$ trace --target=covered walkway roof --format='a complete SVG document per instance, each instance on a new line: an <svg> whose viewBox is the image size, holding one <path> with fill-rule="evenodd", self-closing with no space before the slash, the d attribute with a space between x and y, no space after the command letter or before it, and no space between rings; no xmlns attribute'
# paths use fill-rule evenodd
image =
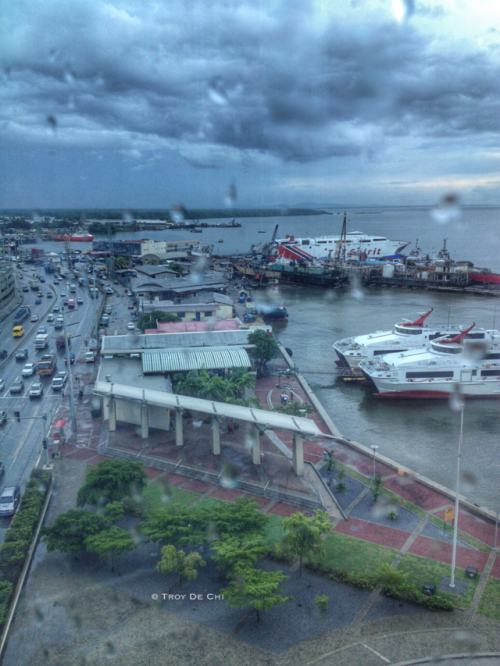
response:
<svg viewBox="0 0 500 666"><path fill-rule="evenodd" d="M141 389L126 385L107 382L97 381L94 388L94 393L107 397L113 397L119 399L137 401L147 404L175 410L188 410L204 413L219 418L224 417L250 423L263 429L276 428L291 431L309 439L318 438L332 438L332 436L324 433L320 430L315 422L311 419L286 415L281 413L245 407L184 396L148 389Z"/></svg>
<svg viewBox="0 0 500 666"><path fill-rule="evenodd" d="M241 367L249 368L252 364L247 352L241 347L215 347L167 349L143 352L142 357L143 373L152 373L197 370L205 366L206 370Z"/></svg>

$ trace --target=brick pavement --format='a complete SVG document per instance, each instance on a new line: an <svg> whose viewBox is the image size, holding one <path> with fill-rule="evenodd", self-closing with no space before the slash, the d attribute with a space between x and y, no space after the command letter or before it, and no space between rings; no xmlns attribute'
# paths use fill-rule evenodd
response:
<svg viewBox="0 0 500 666"><path fill-rule="evenodd" d="M419 535L409 550L410 554L422 556L442 563L451 565L452 557L452 544L447 543ZM462 568L469 566L473 566L478 568L479 572L482 572L490 554L463 547L457 545L456 558L456 566Z"/></svg>
<svg viewBox="0 0 500 666"><path fill-rule="evenodd" d="M350 517L348 521L341 521L334 529L334 531L351 537L367 541L393 549L400 550L408 539L408 532L391 528L356 518Z"/></svg>

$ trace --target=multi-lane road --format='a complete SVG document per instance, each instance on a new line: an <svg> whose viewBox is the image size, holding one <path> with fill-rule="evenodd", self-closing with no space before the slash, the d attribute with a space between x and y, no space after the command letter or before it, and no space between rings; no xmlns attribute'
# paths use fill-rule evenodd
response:
<svg viewBox="0 0 500 666"><path fill-rule="evenodd" d="M0 378L5 383L0 393L0 410L7 412L7 420L0 428L0 458L6 471L0 482L2 488L19 484L23 492L30 474L41 453L43 437L51 425L61 400L68 399L68 388L66 383L64 398L61 391L54 391L51 387L53 376L42 378L44 392L42 398L29 398L30 385L39 380L38 374L23 378L24 388L21 393L10 395L10 387L14 381L19 378L26 363L37 364L43 353L54 352L57 356L57 371L66 370L64 349L56 350L55 338L63 331L54 329L54 322L47 322L47 316L57 304L62 312L65 298L60 295L66 291L66 298L74 296L83 298L83 303L72 310L64 309L67 332L71 334L71 350L77 358L83 356L86 350L85 342L95 321L94 300L89 297L88 290L78 286L76 294L70 294L66 281L56 282L52 275L43 276L46 281L39 286L43 295L41 304L34 304L38 296L36 291L23 292L23 305L30 305L32 315L38 315L38 321L31 322L29 317L23 321L24 335L20 338L14 338L12 334L14 315L19 308L1 322L0 348L7 350L8 358L0 363ZM35 350L34 343L38 327L44 325L50 338L46 350ZM19 292L32 276L32 270L17 271L16 282ZM24 360L16 360L15 353L20 348L28 349L28 357ZM0 524L0 543L3 539L3 533L8 524ZM102 298L100 294L95 305L99 307ZM13 414L20 411L20 422ZM42 276L43 270L38 269L38 277ZM47 297L49 290L53 295L52 299ZM79 394L75 383L75 397ZM17 275L23 275L23 279L18 279ZM48 420L42 420L45 413ZM71 366L74 374L76 366ZM71 275L70 282L75 282ZM54 319L59 313L54 313Z"/></svg>

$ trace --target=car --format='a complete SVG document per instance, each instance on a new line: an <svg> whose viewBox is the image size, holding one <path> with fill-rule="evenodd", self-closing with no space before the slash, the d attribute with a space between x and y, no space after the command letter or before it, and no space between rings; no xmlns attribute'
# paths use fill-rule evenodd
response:
<svg viewBox="0 0 500 666"><path fill-rule="evenodd" d="M70 352L70 363L72 366L75 362L75 358L76 358L74 353L72 352ZM67 366L67 359L65 356L64 361L64 362Z"/></svg>
<svg viewBox="0 0 500 666"><path fill-rule="evenodd" d="M0 411L0 425L3 425L7 420L7 414L5 410L1 410L3 411Z"/></svg>
<svg viewBox="0 0 500 666"><path fill-rule="evenodd" d="M135 323L131 322L129 322L127 327L129 331L130 330L135 330Z"/></svg>
<svg viewBox="0 0 500 666"><path fill-rule="evenodd" d="M24 383L22 379L16 379L12 384L10 388L10 393L13 394L21 393L24 389Z"/></svg>
<svg viewBox="0 0 500 666"><path fill-rule="evenodd" d="M50 299L54 297L53 296L52 292L49 291L49 293L48 291L46 295L48 299L49 297Z"/></svg>
<svg viewBox="0 0 500 666"><path fill-rule="evenodd" d="M27 359L28 355L28 349L24 348L22 348L17 351L15 356L16 360L23 360Z"/></svg>
<svg viewBox="0 0 500 666"><path fill-rule="evenodd" d="M22 371L22 376L25 377L29 377L36 373L37 366L33 363L27 363L24 367Z"/></svg>
<svg viewBox="0 0 500 666"><path fill-rule="evenodd" d="M0 379L0 391L4 389L5 385L5 381L2 379Z"/></svg>
<svg viewBox="0 0 500 666"><path fill-rule="evenodd" d="M51 385L53 390L62 390L67 380L68 376L67 372L63 371L57 373L57 374L52 381Z"/></svg>
<svg viewBox="0 0 500 666"><path fill-rule="evenodd" d="M7 358L8 354L7 350L3 349L1 349L0 352L0 360L3 360Z"/></svg>
<svg viewBox="0 0 500 666"><path fill-rule="evenodd" d="M64 306L68 306L68 300L64 300L63 303Z"/></svg>
<svg viewBox="0 0 500 666"><path fill-rule="evenodd" d="M112 307L108 305L105 310L106 314L111 314L112 310Z"/></svg>
<svg viewBox="0 0 500 666"><path fill-rule="evenodd" d="M9 517L14 515L19 505L21 498L20 486L16 485L17 486L5 487L0 497L0 516Z"/></svg>
<svg viewBox="0 0 500 666"><path fill-rule="evenodd" d="M95 361L95 352L91 351L87 351L85 354L85 363L94 363Z"/></svg>
<svg viewBox="0 0 500 666"><path fill-rule="evenodd" d="M37 305L40 305L42 302L40 298L38 298L35 300L35 304Z"/></svg>
<svg viewBox="0 0 500 666"><path fill-rule="evenodd" d="M60 296L64 298L65 296L66 298L66 293L65 291L61 291Z"/></svg>
<svg viewBox="0 0 500 666"><path fill-rule="evenodd" d="M52 309L53 312L59 312L60 310L60 306L56 304L55 304Z"/></svg>
<svg viewBox="0 0 500 666"><path fill-rule="evenodd" d="M43 334L47 333L47 331L46 327L42 325L37 328L37 335L39 334Z"/></svg>
<svg viewBox="0 0 500 666"><path fill-rule="evenodd" d="M47 280L43 277L40 277L40 282L45 283L46 281Z"/></svg>
<svg viewBox="0 0 500 666"><path fill-rule="evenodd" d="M15 326L12 333L13 337L22 337L24 334L24 330L23 326Z"/></svg>
<svg viewBox="0 0 500 666"><path fill-rule="evenodd" d="M113 280L113 284L118 285L119 284L118 280Z"/></svg>
<svg viewBox="0 0 500 666"><path fill-rule="evenodd" d="M29 292L29 290L28 286L24 285L22 288L22 291L25 292Z"/></svg>
<svg viewBox="0 0 500 666"><path fill-rule="evenodd" d="M34 314L30 316L32 317L31 318L30 321L33 322L33 323L38 321L39 320L39 316L35 314Z"/></svg>
<svg viewBox="0 0 500 666"><path fill-rule="evenodd" d="M83 304L83 298L79 297L77 299L77 304L79 305Z"/></svg>
<svg viewBox="0 0 500 666"><path fill-rule="evenodd" d="M51 313L49 313L46 318L47 322L53 322L54 320L54 315Z"/></svg>
<svg viewBox="0 0 500 666"><path fill-rule="evenodd" d="M128 309L130 310L134 309L134 305L132 304L128 304Z"/></svg>
<svg viewBox="0 0 500 666"><path fill-rule="evenodd" d="M38 295L39 298L43 298L43 292L39 291L37 295Z"/></svg>
<svg viewBox="0 0 500 666"><path fill-rule="evenodd" d="M43 385L38 381L32 384L29 391L29 397L41 397L43 394Z"/></svg>

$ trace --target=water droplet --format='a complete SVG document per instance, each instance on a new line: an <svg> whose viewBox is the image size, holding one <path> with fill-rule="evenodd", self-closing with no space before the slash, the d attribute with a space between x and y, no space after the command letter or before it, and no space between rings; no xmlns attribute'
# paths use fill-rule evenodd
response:
<svg viewBox="0 0 500 666"><path fill-rule="evenodd" d="M433 220L439 224L446 224L458 220L461 215L460 203L457 195L450 193L442 198L438 205L431 210L431 216Z"/></svg>
<svg viewBox="0 0 500 666"><path fill-rule="evenodd" d="M215 523L211 522L207 524L206 535L206 540L208 544L212 543L218 539L219 535L217 527Z"/></svg>
<svg viewBox="0 0 500 666"><path fill-rule="evenodd" d="M225 203L226 207L231 208L235 207L236 199L236 188L234 184L231 184L226 194L225 199Z"/></svg>
<svg viewBox="0 0 500 666"><path fill-rule="evenodd" d="M123 211L122 214L122 218L125 223L132 223L134 222L134 218L131 212L129 211Z"/></svg>
<svg viewBox="0 0 500 666"><path fill-rule="evenodd" d="M75 82L75 78L76 78L73 72L71 71L66 71L64 74L64 79L68 84L73 85Z"/></svg>
<svg viewBox="0 0 500 666"><path fill-rule="evenodd" d="M223 470L222 474L220 478L220 485L225 488L230 489L236 488L238 484L237 473L236 467L231 463L226 463Z"/></svg>
<svg viewBox="0 0 500 666"><path fill-rule="evenodd" d="M114 659L117 655L115 646L112 642L108 641L105 645L105 652L106 658L110 659Z"/></svg>
<svg viewBox="0 0 500 666"><path fill-rule="evenodd" d="M43 219L42 218L40 211L36 210L34 210L31 215L32 220L35 222L39 222Z"/></svg>
<svg viewBox="0 0 500 666"><path fill-rule="evenodd" d="M471 632L462 630L455 632L452 637L452 640L457 652L466 653L475 653L479 651L480 645L478 640Z"/></svg>
<svg viewBox="0 0 500 666"><path fill-rule="evenodd" d="M461 391L459 382L453 386L453 391L450 396L449 401L450 410L458 412L462 411L464 407L464 400Z"/></svg>
<svg viewBox="0 0 500 666"><path fill-rule="evenodd" d="M225 85L222 79L218 78L213 78L209 84L208 89L208 95L212 102L218 105L222 106L226 106L228 103L228 99Z"/></svg>
<svg viewBox="0 0 500 666"><path fill-rule="evenodd" d="M44 621L45 618L43 613L40 609L36 608L35 608L34 612L35 618L35 620L38 625L42 625Z"/></svg>
<svg viewBox="0 0 500 666"><path fill-rule="evenodd" d="M171 218L174 223L179 224L185 222L186 216L186 212L184 208L181 204L177 204L171 207L170 214Z"/></svg>
<svg viewBox="0 0 500 666"><path fill-rule="evenodd" d="M48 55L49 62L55 62L56 59L58 54L58 49L54 48L52 48L49 52L49 57Z"/></svg>
<svg viewBox="0 0 500 666"><path fill-rule="evenodd" d="M57 130L57 121L55 117L51 115L46 117L46 121L49 126L50 129L54 134Z"/></svg>
<svg viewBox="0 0 500 666"><path fill-rule="evenodd" d="M392 0L392 8L393 14L396 20L400 23L409 18L414 12L415 8L415 4L414 0Z"/></svg>

